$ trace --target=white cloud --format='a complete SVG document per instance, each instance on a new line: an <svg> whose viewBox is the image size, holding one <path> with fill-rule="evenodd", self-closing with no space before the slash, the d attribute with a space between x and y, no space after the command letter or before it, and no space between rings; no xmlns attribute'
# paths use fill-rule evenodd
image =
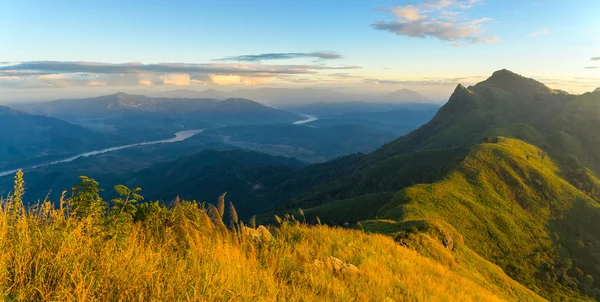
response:
<svg viewBox="0 0 600 302"><path fill-rule="evenodd" d="M536 31L530 34L529 36L534 37L546 35L549 35L551 33L548 29L544 28Z"/></svg>
<svg viewBox="0 0 600 302"><path fill-rule="evenodd" d="M452 10L465 10L470 8L479 1L477 0L460 1L456 0L427 0L415 6L407 5L409 6L396 7L385 10L392 14L394 18L392 21L380 21L371 25L376 29L388 31L403 36L423 38L430 37L445 41L449 41L453 45L460 45L478 43L496 43L500 42L500 37L484 34L483 24L492 20L491 18L483 17L478 19L458 18L460 13Z"/></svg>

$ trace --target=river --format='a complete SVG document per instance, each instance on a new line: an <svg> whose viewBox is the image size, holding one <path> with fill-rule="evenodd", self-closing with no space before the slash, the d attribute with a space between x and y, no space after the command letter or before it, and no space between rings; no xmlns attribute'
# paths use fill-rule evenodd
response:
<svg viewBox="0 0 600 302"><path fill-rule="evenodd" d="M86 157L110 152L133 147L156 144L167 143L171 143L183 141L195 135L204 131L206 129L198 129L196 130L188 130L177 132L174 137L170 139L146 142L139 143L120 146L99 150L82 153L68 158L45 163L32 166L25 168L16 169L8 171L0 172L0 177L6 176L14 174L19 170L32 169L62 163L70 162L82 157ZM296 121L292 124L299 125L315 121L319 118L311 115L302 114L306 119Z"/></svg>
<svg viewBox="0 0 600 302"><path fill-rule="evenodd" d="M315 116L304 114L300 114L305 117L306 117L306 119L300 120L293 123L294 125L298 125L312 122L317 120L318 118Z"/></svg>
<svg viewBox="0 0 600 302"><path fill-rule="evenodd" d="M165 143L171 143L183 141L195 135L204 131L206 129L199 129L195 130L188 130L177 132L173 138L169 139L154 141L145 142L114 147L82 153L68 158L45 163L32 166L25 168L21 168L22 170L29 169L33 169L46 166L62 163L70 162L82 157L86 157L110 152L133 147ZM10 171L0 172L0 177L15 174L19 169L15 169Z"/></svg>

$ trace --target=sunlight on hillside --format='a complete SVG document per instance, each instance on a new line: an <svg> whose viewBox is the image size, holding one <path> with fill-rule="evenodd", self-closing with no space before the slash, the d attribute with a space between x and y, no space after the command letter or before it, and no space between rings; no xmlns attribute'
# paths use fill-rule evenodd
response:
<svg viewBox="0 0 600 302"><path fill-rule="evenodd" d="M498 301L511 298L496 287L497 294L462 276L446 266L424 257L417 252L398 245L391 237L367 234L361 231L319 226L309 226L289 216L269 231L261 226L256 229L252 218L247 227L239 220L232 203L226 209L224 196L214 205L178 200L169 208L158 203L136 203L142 199L138 190L120 186L114 187L121 197L111 201L110 206L98 196L99 189L95 181L82 176L82 183L73 189L72 197L61 199L58 208L47 202L26 211L23 206L23 179L20 173L16 178L14 194L2 201L0 212L0 292L5 300L31 300L76 301L89 300L112 301L128 300L151 301L199 300L324 301L330 300L347 301ZM529 291L529 299L536 299L534 294Z"/></svg>

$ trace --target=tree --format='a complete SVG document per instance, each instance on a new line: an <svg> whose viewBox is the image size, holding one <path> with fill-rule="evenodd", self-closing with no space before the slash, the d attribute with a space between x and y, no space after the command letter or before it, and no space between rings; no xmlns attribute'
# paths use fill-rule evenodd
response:
<svg viewBox="0 0 600 302"><path fill-rule="evenodd" d="M120 184L113 187L119 196L111 201L113 205L111 209L111 214L116 215L126 215L132 217L135 213L138 208L134 205L138 202L144 199L139 193L142 189L138 187L132 189Z"/></svg>
<svg viewBox="0 0 600 302"><path fill-rule="evenodd" d="M102 199L99 194L102 190L98 187L99 183L93 179L86 176L80 176L81 183L75 186L72 190L72 195L68 202L70 209L71 215L82 219L90 217L95 220L101 218L104 213L106 208L106 204Z"/></svg>

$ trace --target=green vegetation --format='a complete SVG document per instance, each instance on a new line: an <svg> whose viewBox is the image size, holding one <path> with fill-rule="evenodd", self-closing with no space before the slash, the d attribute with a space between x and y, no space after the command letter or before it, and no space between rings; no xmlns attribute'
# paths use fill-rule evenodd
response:
<svg viewBox="0 0 600 302"><path fill-rule="evenodd" d="M441 181L430 185L416 185L399 192L391 201L380 209L379 216L398 221L397 229L383 229L385 233L400 233L414 227L440 238L442 242L461 242L486 259L492 260L514 279L549 298L558 299L572 299L583 294L599 298L600 291L595 288L595 280L600 278L598 269L600 249L600 205L561 177L559 169L545 153L537 148L517 140L499 137L496 142L482 144L476 147L456 169ZM589 174L591 182L598 184L598 180Z"/></svg>
<svg viewBox="0 0 600 302"><path fill-rule="evenodd" d="M85 300L116 301L182 300L217 301L243 300L328 301L371 300L432 301L500 301L504 300L543 301L540 297L512 280L488 263L489 271L479 274L456 262L452 263L428 259L417 252L399 245L389 236L367 234L361 231L320 226L308 226L290 217L280 220L281 224L268 230L264 227L245 226L238 218L232 204L225 210L225 194L218 199L217 205L176 199L170 208L158 202L141 203L140 189L130 189L124 186L114 187L120 197L108 203L99 197L100 189L96 181L83 176L68 198L63 194L57 209L49 201L26 210L19 201L22 195L23 175L18 173L15 184L15 194L0 202L0 296L5 300L23 301L40 300L62 301ZM443 246L424 237L428 248L446 254Z"/></svg>

